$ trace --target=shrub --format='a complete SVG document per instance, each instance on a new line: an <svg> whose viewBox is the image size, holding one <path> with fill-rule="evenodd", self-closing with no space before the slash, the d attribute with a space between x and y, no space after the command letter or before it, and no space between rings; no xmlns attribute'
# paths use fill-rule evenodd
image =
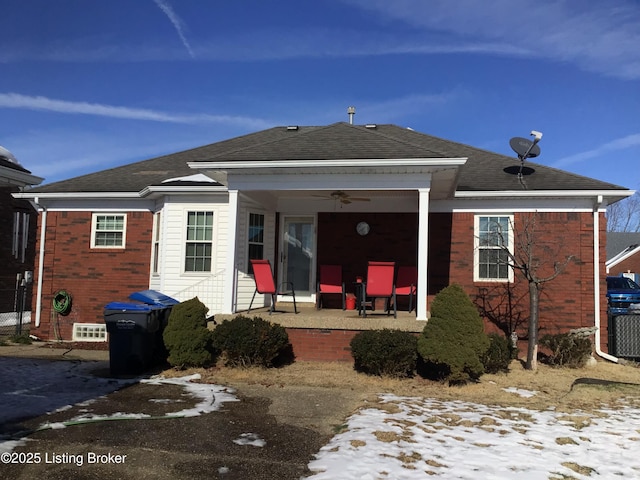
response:
<svg viewBox="0 0 640 480"><path fill-rule="evenodd" d="M240 314L231 320L226 320L215 328L213 332L213 342L215 347L224 353L226 364L232 366L258 366L269 367L274 365L278 359L283 358L291 351L288 335L284 327L266 321L259 317L250 318Z"/></svg>
<svg viewBox="0 0 640 480"><path fill-rule="evenodd" d="M484 332L484 325L478 311L468 296L459 285L454 284L445 288L436 295L431 306L431 316L417 342L418 353L424 361L426 370L424 374L436 373L437 379L446 380L451 384L465 383L469 381L478 379L484 371L484 367L480 359L489 346L489 338Z"/></svg>
<svg viewBox="0 0 640 480"><path fill-rule="evenodd" d="M207 327L206 315L208 308L196 297L173 306L168 319L168 323L163 333L164 343L169 353L167 360L173 366L178 368L207 366L215 362L216 352L213 347L211 331Z"/></svg>
<svg viewBox="0 0 640 480"><path fill-rule="evenodd" d="M411 376L415 372L417 360L417 338L410 333L397 330L384 329L380 330L363 331L355 335L350 343L355 369L370 374L397 377Z"/></svg>
<svg viewBox="0 0 640 480"><path fill-rule="evenodd" d="M564 334L545 335L539 340L539 344L551 353L543 360L550 365L558 367L580 368L584 366L592 353L592 344L590 338L581 331L572 331Z"/></svg>
<svg viewBox="0 0 640 480"><path fill-rule="evenodd" d="M481 358L485 373L489 373L508 372L510 363L512 359L512 352L513 348L510 341L501 334L493 333L489 335L490 344L488 348Z"/></svg>

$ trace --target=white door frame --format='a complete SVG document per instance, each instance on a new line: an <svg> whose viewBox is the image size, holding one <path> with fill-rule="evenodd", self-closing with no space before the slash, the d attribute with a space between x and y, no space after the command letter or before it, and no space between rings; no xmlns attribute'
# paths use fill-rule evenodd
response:
<svg viewBox="0 0 640 480"><path fill-rule="evenodd" d="M315 303L316 294L315 290L317 243L317 214L293 214L281 213L280 216L279 236L277 262L278 260L278 284L285 280L285 227L288 219L297 218L310 220L312 225L313 233L310 264L309 292L305 294L298 294L298 289L294 286L296 293L296 302L311 303ZM288 295L279 295L277 300L282 301L292 301L292 296Z"/></svg>

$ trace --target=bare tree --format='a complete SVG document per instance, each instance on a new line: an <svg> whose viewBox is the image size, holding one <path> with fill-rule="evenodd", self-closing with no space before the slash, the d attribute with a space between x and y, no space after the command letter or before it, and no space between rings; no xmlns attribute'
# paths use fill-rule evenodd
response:
<svg viewBox="0 0 640 480"><path fill-rule="evenodd" d="M607 221L607 230L611 232L629 232L631 233L640 232L640 195L637 191L634 195L608 206L606 211Z"/></svg>
<svg viewBox="0 0 640 480"><path fill-rule="evenodd" d="M525 368L531 370L537 370L538 331L539 327L539 302L542 289L545 284L553 280L561 274L570 262L574 259L574 255L566 256L562 262L550 260L553 256L557 256L558 252L553 252L551 246L537 240L536 235L537 212L527 216L523 215L520 228L516 230L515 225L511 225L514 241L514 247L512 252L505 237L507 232L496 231L501 237L501 248L505 253L510 267L527 281L530 306L530 310L528 330L528 348Z"/></svg>

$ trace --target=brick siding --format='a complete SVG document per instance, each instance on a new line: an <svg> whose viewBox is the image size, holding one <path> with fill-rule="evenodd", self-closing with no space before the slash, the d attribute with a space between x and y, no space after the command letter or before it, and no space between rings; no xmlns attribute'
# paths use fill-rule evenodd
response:
<svg viewBox="0 0 640 480"><path fill-rule="evenodd" d="M91 212L49 212L47 216L44 262L41 325L39 329L33 329L32 333L41 338L71 340L73 323L103 323L103 307L111 301L126 301L130 293L148 288L149 280L152 231L152 215L147 212L127 212L126 243L125 249L91 249ZM72 296L72 308L68 315L59 315L53 309L52 302L56 292L63 289Z"/></svg>

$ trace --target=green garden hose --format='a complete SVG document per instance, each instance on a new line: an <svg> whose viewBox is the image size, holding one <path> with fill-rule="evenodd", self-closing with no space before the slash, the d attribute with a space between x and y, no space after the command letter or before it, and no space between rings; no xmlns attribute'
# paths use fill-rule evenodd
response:
<svg viewBox="0 0 640 480"><path fill-rule="evenodd" d="M72 299L70 294L65 290L60 290L54 295L53 302L53 308L55 312L62 315L66 315L70 312Z"/></svg>

